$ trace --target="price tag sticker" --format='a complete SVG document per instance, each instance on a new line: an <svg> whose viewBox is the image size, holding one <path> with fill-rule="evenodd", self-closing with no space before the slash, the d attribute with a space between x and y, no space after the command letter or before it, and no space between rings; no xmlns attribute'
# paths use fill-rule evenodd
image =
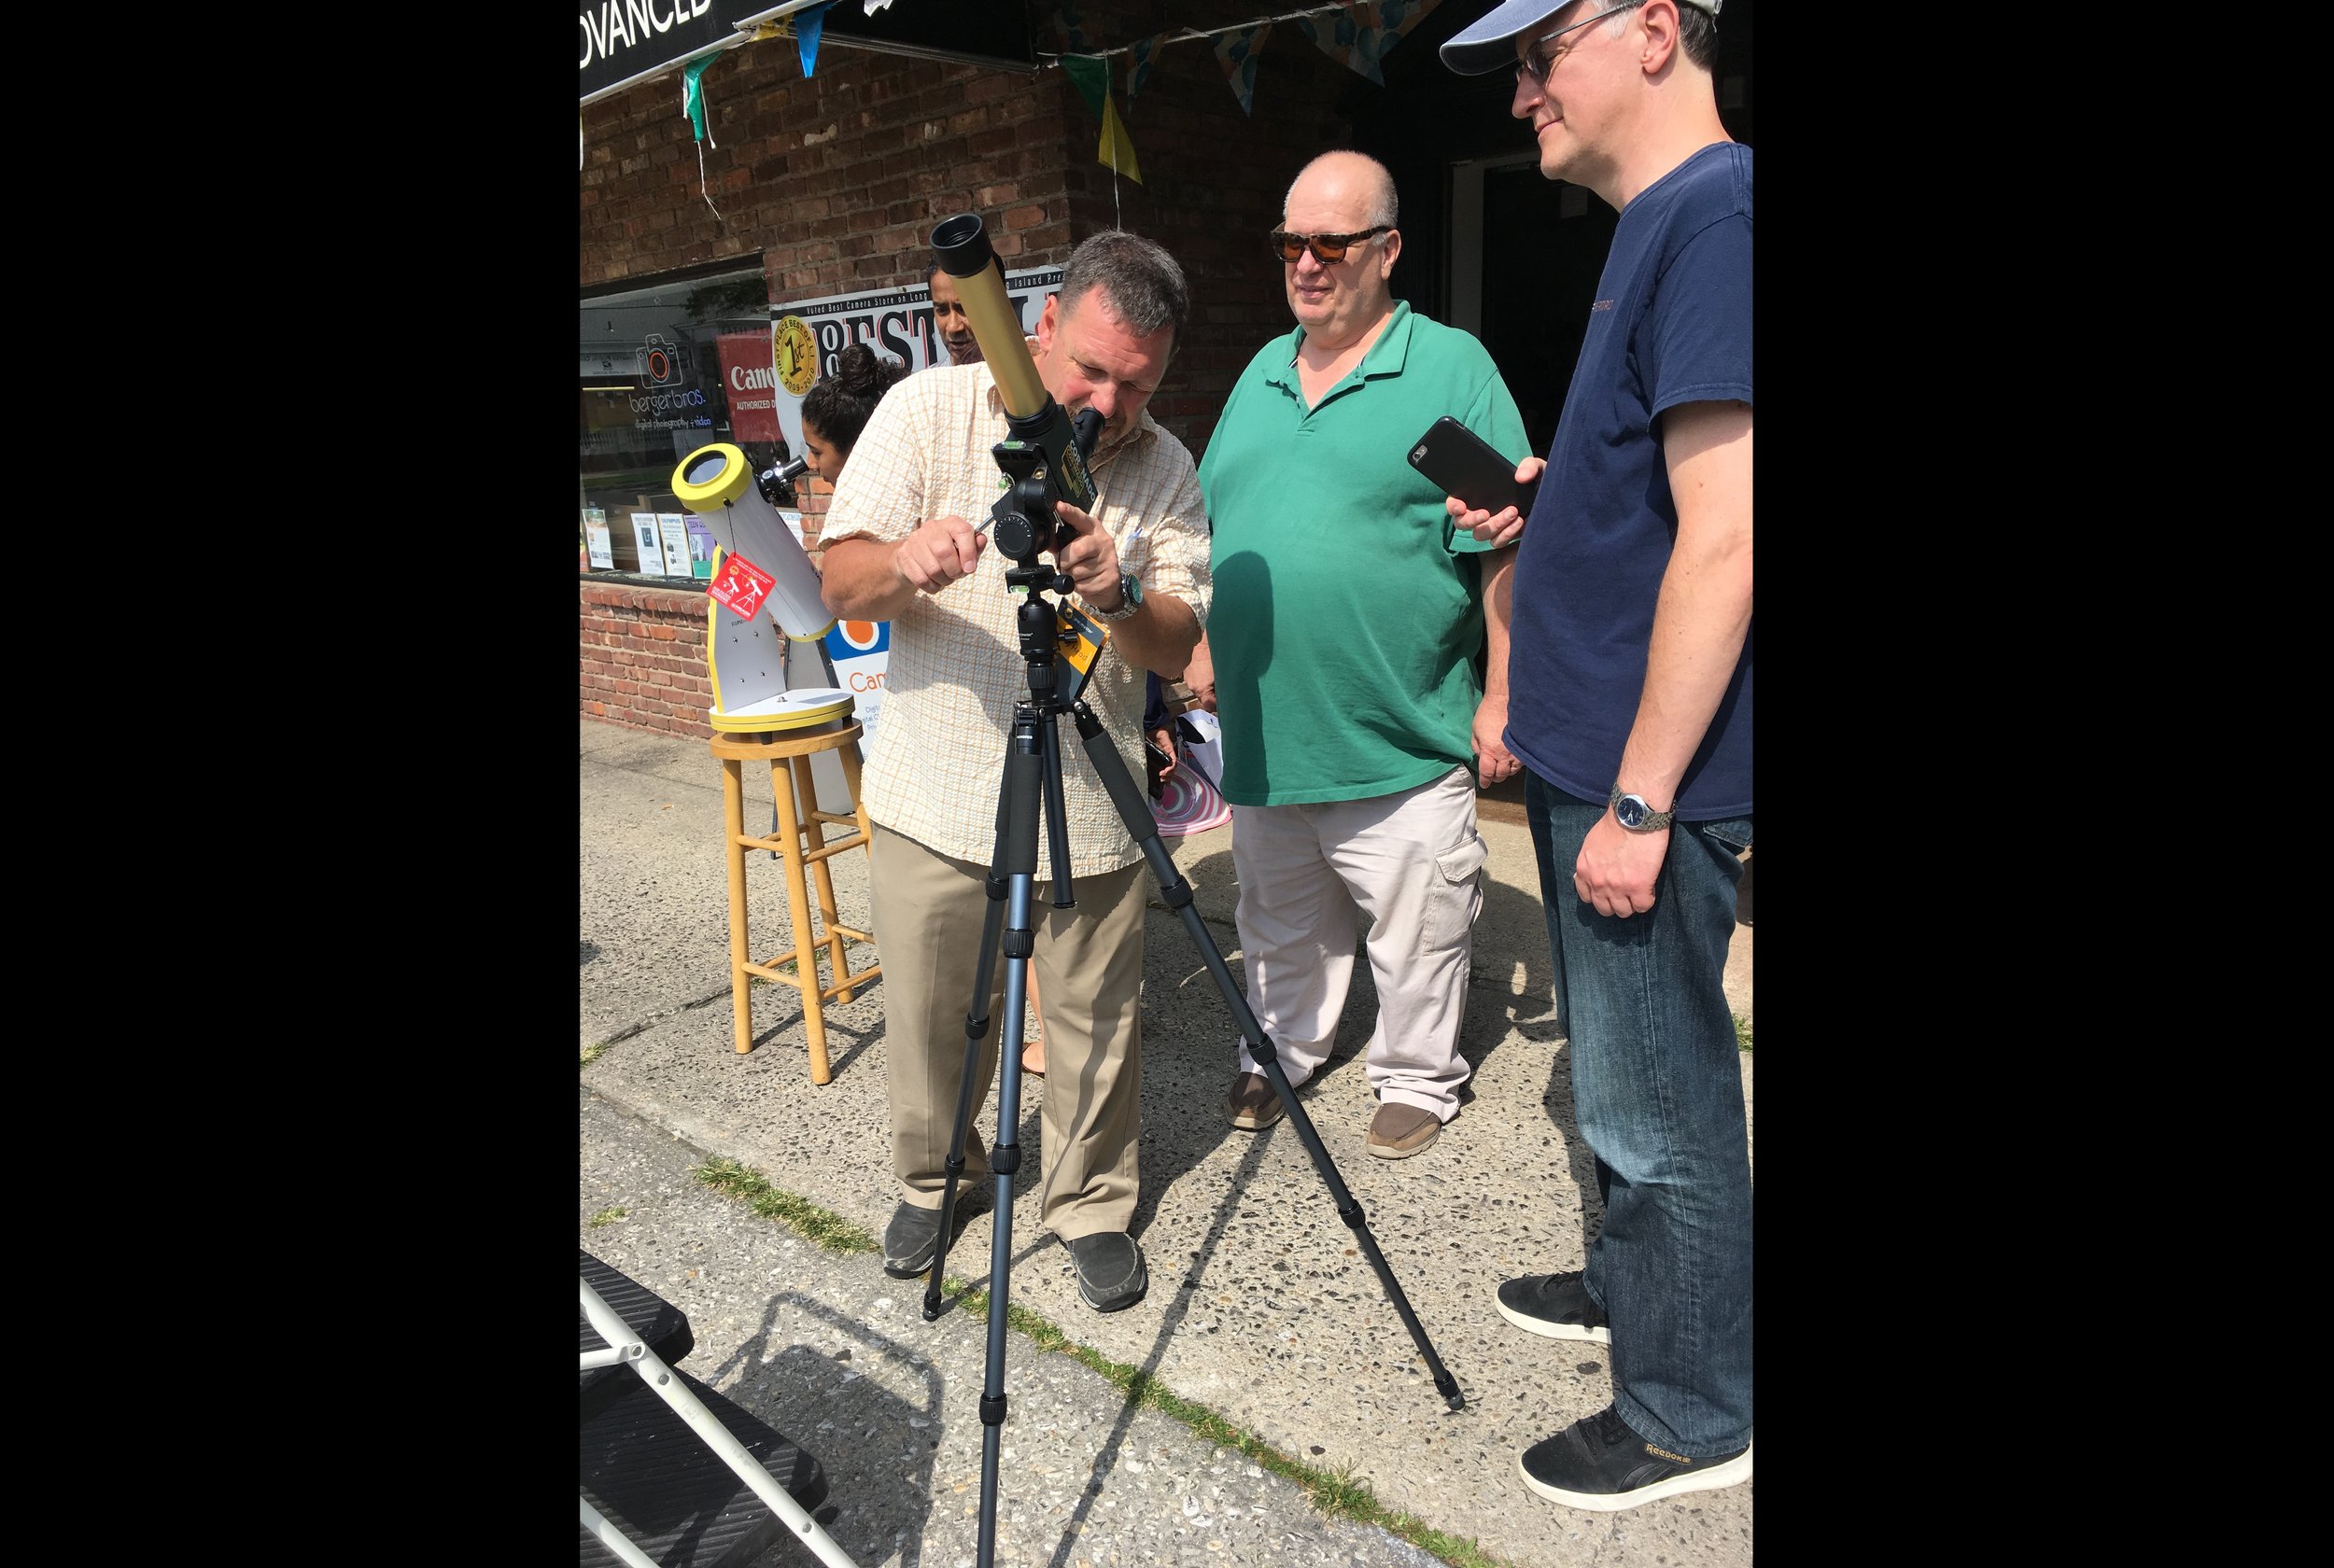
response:
<svg viewBox="0 0 2334 1568"><path fill-rule="evenodd" d="M731 553L724 556L721 570L709 581L708 594L741 619L751 620L761 610L776 581L771 576L738 554Z"/></svg>

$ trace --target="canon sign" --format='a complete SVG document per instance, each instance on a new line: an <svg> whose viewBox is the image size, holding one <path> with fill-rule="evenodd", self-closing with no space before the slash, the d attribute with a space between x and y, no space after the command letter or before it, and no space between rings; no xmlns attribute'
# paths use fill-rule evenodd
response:
<svg viewBox="0 0 2334 1568"><path fill-rule="evenodd" d="M734 393L751 390L775 390L778 383L774 366L752 368L733 364L729 369L729 383Z"/></svg>

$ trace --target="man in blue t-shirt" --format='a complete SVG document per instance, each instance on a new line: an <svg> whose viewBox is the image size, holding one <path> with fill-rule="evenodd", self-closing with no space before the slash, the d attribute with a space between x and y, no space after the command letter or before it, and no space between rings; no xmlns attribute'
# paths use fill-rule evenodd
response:
<svg viewBox="0 0 2334 1568"><path fill-rule="evenodd" d="M1505 747L1523 763L1562 1017L1568 1021L1578 1127L1595 1156L1604 1220L1582 1271L1527 1277L1499 1286L1498 1309L1516 1325L1554 1338L1610 1343L1613 1404L1526 1449L1518 1464L1530 1490L1564 1505L1606 1511L1748 1479L1751 1473L1751 1187L1738 1049L1722 981L1742 853L1751 842L1752 155L1722 128L1712 87L1717 0L1507 0L1441 47L1441 59L1459 74L1515 73L1511 115L1529 123L1544 177L1585 186L1621 214L1550 453L1519 465L1518 479L1544 477L1528 519L1447 503L1459 526L1492 543L1517 538Z"/></svg>

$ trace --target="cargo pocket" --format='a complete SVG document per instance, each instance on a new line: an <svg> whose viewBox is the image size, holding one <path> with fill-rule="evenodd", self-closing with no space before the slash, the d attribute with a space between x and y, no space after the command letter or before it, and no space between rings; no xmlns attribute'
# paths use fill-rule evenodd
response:
<svg viewBox="0 0 2334 1568"><path fill-rule="evenodd" d="M1482 903L1481 873L1488 849L1478 833L1463 843L1438 854L1421 928L1422 951L1430 954L1453 948L1465 941Z"/></svg>

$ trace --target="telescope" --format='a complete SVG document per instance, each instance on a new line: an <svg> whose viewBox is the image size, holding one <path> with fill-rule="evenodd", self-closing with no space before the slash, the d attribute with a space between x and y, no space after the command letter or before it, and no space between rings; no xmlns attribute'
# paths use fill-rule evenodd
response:
<svg viewBox="0 0 2334 1568"><path fill-rule="evenodd" d="M932 249L935 263L955 280L971 327L993 375L1007 413L1009 438L991 449L1010 484L991 510L991 536L998 548L1030 569L1036 555L1067 541L1052 506L1060 500L1091 512L1098 496L1085 461L1103 423L1102 414L1090 408L1072 420L1046 389L1032 359L979 216L969 213L947 219L933 231Z"/></svg>
<svg viewBox="0 0 2334 1568"><path fill-rule="evenodd" d="M673 472L672 490L684 507L706 519L727 553L742 557L774 580L766 608L791 639L807 642L822 639L837 620L823 605L820 577L799 539L766 498L743 451L732 443L715 442L687 455ZM767 471L787 478L808 467L804 458Z"/></svg>

